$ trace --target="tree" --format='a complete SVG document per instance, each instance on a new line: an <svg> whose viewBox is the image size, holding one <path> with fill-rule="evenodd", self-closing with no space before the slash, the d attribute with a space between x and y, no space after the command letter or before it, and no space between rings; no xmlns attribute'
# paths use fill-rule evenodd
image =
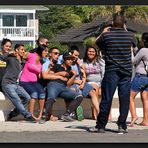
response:
<svg viewBox="0 0 148 148"><path fill-rule="evenodd" d="M50 8L49 9L48 11L38 12L40 26L39 27L40 32L45 35L50 39L54 37L58 34L60 34L62 33L69 28L74 27L76 27L83 23L87 23L93 21L91 20L97 19L104 16L112 17L113 13L120 12L122 12L126 17L127 18L136 20L144 23L148 22L148 16L147 18L148 12L148 6L134 6L114 5L90 5L92 6L86 5L67 6L61 5L63 6L57 5L47 5L46 7Z"/></svg>

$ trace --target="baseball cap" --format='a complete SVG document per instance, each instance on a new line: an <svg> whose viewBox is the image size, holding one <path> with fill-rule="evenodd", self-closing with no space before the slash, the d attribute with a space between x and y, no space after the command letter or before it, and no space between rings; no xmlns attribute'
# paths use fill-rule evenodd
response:
<svg viewBox="0 0 148 148"><path fill-rule="evenodd" d="M74 58L71 54L70 52L65 52L63 55L63 59L70 58Z"/></svg>

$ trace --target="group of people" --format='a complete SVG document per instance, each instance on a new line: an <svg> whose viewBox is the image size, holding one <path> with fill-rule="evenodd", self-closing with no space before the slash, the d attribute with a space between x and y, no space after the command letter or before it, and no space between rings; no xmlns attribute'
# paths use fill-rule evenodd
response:
<svg viewBox="0 0 148 148"><path fill-rule="evenodd" d="M28 52L26 52L23 44L16 44L12 53L9 52L12 45L12 41L4 38L1 44L2 50L0 57L0 72L1 90L11 101L15 105L15 110L11 111L8 117L11 119L21 113L27 121L43 123L49 120L59 120L56 116L52 115L52 107L58 97L63 98L65 102L65 111L61 118L64 121L73 121L72 113L75 112L82 102L85 97L89 97L92 103L93 119L96 119L96 126L88 129L89 132L95 132L104 133L106 125L111 116L111 107L114 94L117 88L118 89L119 103L119 115L117 123L119 132L127 133L127 116L130 109L131 115L131 121L130 126L133 126L138 118L136 112L135 99L136 95L140 92L143 105L143 119L140 124L144 126L148 126L148 73L147 69L148 63L148 33L142 33L141 47L138 50L136 39L133 33L129 31L125 28L125 19L123 15L119 14L115 14L113 17L113 23L111 26L105 27L100 35L96 39L96 45L87 46L83 59L79 59L80 52L78 46L71 46L69 50L61 55L59 48L55 47L48 49L48 39L45 37L39 37L37 44L37 48L33 49ZM39 114L34 113L36 100L39 102ZM133 71L133 67L135 67L135 73L132 79ZM134 56L132 59L132 52Z"/></svg>
<svg viewBox="0 0 148 148"><path fill-rule="evenodd" d="M58 117L52 115L52 107L57 98L59 97L64 99L66 105L66 109L65 113L60 118L65 121L74 121L70 114L76 111L76 110L80 105L84 97L87 97L91 99L92 105L93 116L92 118L96 120L99 112L99 104L101 96L101 83L104 73L105 64L104 61L99 54L95 46L91 46L87 47L84 59L80 60L79 56L80 52L77 46L73 46L66 52L60 55L60 51L57 47L53 47L48 50L48 39L45 37L39 37L37 44L37 48L33 49L28 52L26 52L23 44L16 44L13 51L10 54L10 50L12 45L12 41L8 39L3 39L1 45L2 49L2 53L0 57L1 62L5 63L5 69L0 68L0 71L5 71L1 75L1 91L11 100L15 107L16 108L9 113L8 118L10 120L14 117L21 113L26 119L27 114L31 118L30 120L34 122L44 123L48 120L58 120ZM35 110L35 104L37 100L39 104L39 111L38 116ZM9 45L7 48L7 44Z"/></svg>

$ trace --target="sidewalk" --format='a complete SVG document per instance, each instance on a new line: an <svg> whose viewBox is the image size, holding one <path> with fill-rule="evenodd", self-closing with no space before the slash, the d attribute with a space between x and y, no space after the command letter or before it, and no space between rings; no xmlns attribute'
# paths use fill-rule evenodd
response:
<svg viewBox="0 0 148 148"><path fill-rule="evenodd" d="M82 121L77 121L77 120L73 122L62 122L61 120L55 121L49 121L44 124L34 123L30 123L22 120L18 121L12 121L0 122L0 132L15 132L32 131L32 132L39 131L73 131L85 131L90 127L95 126L96 122L97 121L89 119L85 119ZM117 129L116 120L118 119L113 119L113 121L108 123L106 127L106 128L113 129ZM137 129L139 130L148 129L148 126L141 126L137 124L133 126L135 127L128 127L128 129L137 130ZM141 121L141 118L139 118L137 122L138 123L142 122ZM129 117L127 121L130 121L130 119Z"/></svg>

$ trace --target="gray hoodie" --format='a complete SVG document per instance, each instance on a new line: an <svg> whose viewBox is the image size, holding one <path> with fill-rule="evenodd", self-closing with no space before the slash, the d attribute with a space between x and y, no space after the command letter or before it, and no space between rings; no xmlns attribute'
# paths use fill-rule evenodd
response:
<svg viewBox="0 0 148 148"><path fill-rule="evenodd" d="M144 64L144 63L146 64L148 65L148 48L141 48L140 50L133 59L132 62L134 66L135 64L135 72L138 73L143 74L147 74L147 72L146 72ZM142 58L143 60L142 62ZM144 61L144 62L143 64L143 61Z"/></svg>

